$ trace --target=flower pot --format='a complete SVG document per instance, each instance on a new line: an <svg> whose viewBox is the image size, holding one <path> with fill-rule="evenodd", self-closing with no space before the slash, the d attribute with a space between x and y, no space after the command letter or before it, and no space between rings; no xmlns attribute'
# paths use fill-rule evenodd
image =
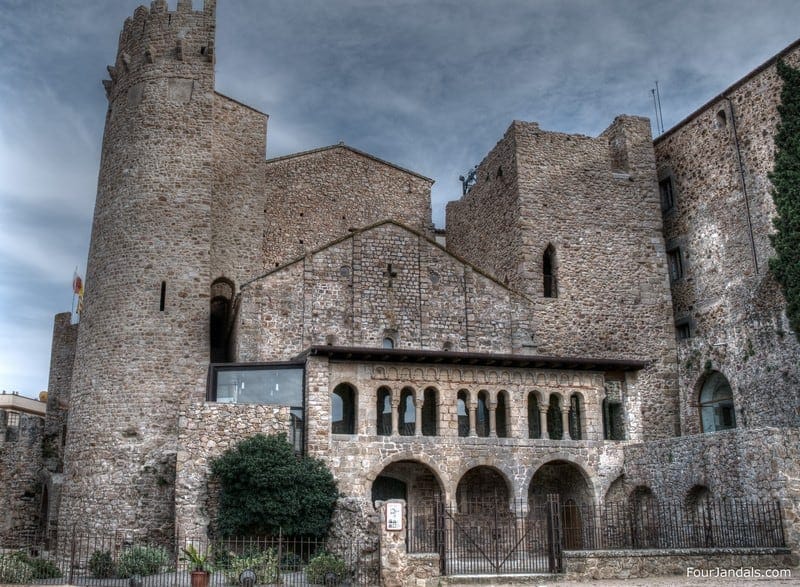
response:
<svg viewBox="0 0 800 587"><path fill-rule="evenodd" d="M191 587L208 587L210 583L210 573L207 571L191 571Z"/></svg>

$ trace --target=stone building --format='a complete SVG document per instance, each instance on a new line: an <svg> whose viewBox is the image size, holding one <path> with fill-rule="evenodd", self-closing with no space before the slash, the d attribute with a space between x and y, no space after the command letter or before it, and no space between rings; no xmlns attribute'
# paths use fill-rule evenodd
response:
<svg viewBox="0 0 800 587"><path fill-rule="evenodd" d="M430 216L430 179L343 144L265 160L267 115L214 91L215 0L196 10L184 0L171 12L164 0L156 0L126 20L106 90L109 100L81 323L72 327L64 314L56 318L45 441L50 448L41 486L49 491L40 517L45 528L132 528L157 540L206 535L213 523L208 463L226 449L256 432L285 432L299 450L326 461L343 493L371 512L374 500L401 497L411 505L433 501L537 504L555 492L563 503L593 506L644 494L655 499L754 496L781 500L787 540L800 546L798 343L786 320L783 297L766 268L773 206L768 181L779 97L776 58L799 65L800 45L791 46L654 141L647 119L620 115L598 138L544 131L536 123L515 121L477 168L462 197L448 205L446 231L435 230Z"/></svg>

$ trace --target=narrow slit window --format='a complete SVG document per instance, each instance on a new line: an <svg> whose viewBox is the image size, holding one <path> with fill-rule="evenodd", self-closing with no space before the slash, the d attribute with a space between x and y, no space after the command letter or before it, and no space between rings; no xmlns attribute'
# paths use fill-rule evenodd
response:
<svg viewBox="0 0 800 587"><path fill-rule="evenodd" d="M164 312L165 308L166 288L166 282L162 281L161 285L160 296L160 311Z"/></svg>
<svg viewBox="0 0 800 587"><path fill-rule="evenodd" d="M543 281L543 293L545 298L557 298L557 284L555 266L555 251L552 245L548 245L543 255L542 265Z"/></svg>

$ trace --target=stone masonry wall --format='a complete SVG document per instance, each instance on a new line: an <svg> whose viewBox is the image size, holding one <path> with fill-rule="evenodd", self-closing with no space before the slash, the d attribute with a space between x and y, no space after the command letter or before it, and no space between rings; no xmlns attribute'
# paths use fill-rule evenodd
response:
<svg viewBox="0 0 800 587"><path fill-rule="evenodd" d="M768 259L773 253L769 240L775 211L767 175L772 170L781 82L776 73L773 60L721 94L655 142L659 179L672 179L675 206L663 214L667 246L680 252L684 275L671 283L675 320L688 323L692 337L678 341L682 428L688 433L701 432L697 395L708 370L720 370L731 383L737 426L800 426L800 346L789 328L782 293L768 269ZM800 47L796 43L781 55L791 66L800 67Z"/></svg>
<svg viewBox="0 0 800 587"><path fill-rule="evenodd" d="M459 261L422 235L390 222L361 231L274 272L244 288L240 302L236 341L238 361L265 361L291 358L314 344L323 344L380 347L385 336L390 336L395 342L395 348L512 353L525 352L525 342L531 333L529 305L525 299Z"/></svg>
<svg viewBox="0 0 800 587"><path fill-rule="evenodd" d="M800 460L797 455L800 444L800 431L796 428L785 430L770 428L751 430L738 428L730 430L671 439L656 443L633 444L625 447L625 474L624 483L628 491L638 486L650 487L657 498L672 498L685 499L692 488L698 485L707 487L712 498L733 497L781 500L787 545L796 550L800 544L800 503L797 498L800 493Z"/></svg>
<svg viewBox="0 0 800 587"><path fill-rule="evenodd" d="M50 370L48 384L47 408L42 450L45 468L53 473L60 473L63 468L64 448L66 428L76 344L79 325L71 323L71 313L67 312L55 315L51 349Z"/></svg>
<svg viewBox="0 0 800 587"><path fill-rule="evenodd" d="M201 405L188 406L179 416L179 428L175 488L175 524L176 532L180 538L203 540L207 538L209 527L214 521L213 505L216 496L209 493L211 461L236 445L240 441L260 433L265 435L286 434L290 427L289 407L266 405L245 405L206 403Z"/></svg>
<svg viewBox="0 0 800 587"><path fill-rule="evenodd" d="M492 152L478 165L478 182L461 201L448 207L448 248L491 273L518 286L533 299L535 313L532 344L539 354L637 358L651 361L651 365L638 375L642 396L643 432L646 438L667 437L676 434L678 412L671 304L651 138L647 119L621 116L598 138L541 131L537 124L515 121ZM548 245L555 248L556 297L543 297L543 255Z"/></svg>
<svg viewBox="0 0 800 587"><path fill-rule="evenodd" d="M16 413L19 425L9 426L9 411L0 410L0 542L4 547L23 546L39 531L39 517L42 495L39 473L42 466L42 438L44 427L44 418L23 413Z"/></svg>
<svg viewBox="0 0 800 587"><path fill-rule="evenodd" d="M430 196L431 180L382 161L344 145L340 145L266 161L264 169L263 184L264 218L262 246L264 269L269 270L316 249L335 239L347 235L350 229L361 228L389 219L400 222L433 239Z"/></svg>

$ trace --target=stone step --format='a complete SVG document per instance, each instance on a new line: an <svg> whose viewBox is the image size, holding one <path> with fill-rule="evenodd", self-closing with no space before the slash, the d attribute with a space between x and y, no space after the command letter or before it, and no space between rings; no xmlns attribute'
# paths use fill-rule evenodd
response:
<svg viewBox="0 0 800 587"><path fill-rule="evenodd" d="M508 574L500 575L494 574L488 575L455 575L438 577L437 587L464 587L480 585L488 587L506 587L533 586L540 586L551 585L556 582L561 581L565 578L563 574Z"/></svg>

